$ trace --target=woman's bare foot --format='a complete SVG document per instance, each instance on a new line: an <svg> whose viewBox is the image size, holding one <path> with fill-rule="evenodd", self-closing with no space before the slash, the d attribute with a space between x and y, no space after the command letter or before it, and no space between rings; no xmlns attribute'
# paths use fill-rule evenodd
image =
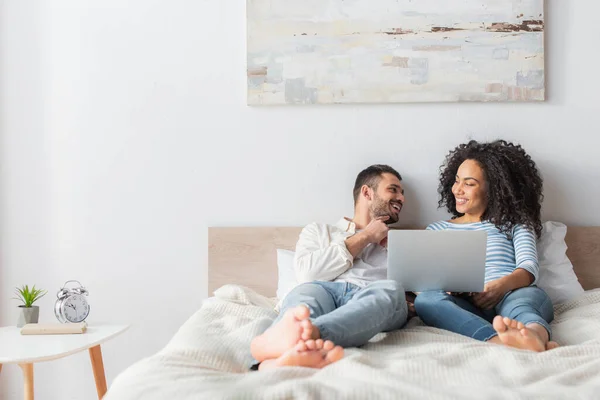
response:
<svg viewBox="0 0 600 400"><path fill-rule="evenodd" d="M501 316L496 316L493 321L493 327L498 333L498 340L494 341L508 346L531 351L541 352L546 350L546 345L540 336L535 330L525 326L523 323Z"/></svg>
<svg viewBox="0 0 600 400"><path fill-rule="evenodd" d="M300 341L296 346L286 352L277 359L266 360L260 364L259 370L264 370L287 366L296 366L312 368L322 368L343 358L344 352L343 348L339 346L335 346L333 342L318 339L316 340Z"/></svg>
<svg viewBox="0 0 600 400"><path fill-rule="evenodd" d="M310 313L309 309L305 306L301 305L287 311L281 320L275 325L268 329L262 334L253 339L251 343L251 352L254 359L260 362L269 359L276 359L291 348L292 348L301 340L310 340L313 336L313 325L309 319Z"/></svg>

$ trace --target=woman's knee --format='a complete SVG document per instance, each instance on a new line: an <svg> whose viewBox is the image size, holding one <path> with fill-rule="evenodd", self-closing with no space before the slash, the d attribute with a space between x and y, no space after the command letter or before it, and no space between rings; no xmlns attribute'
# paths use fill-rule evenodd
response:
<svg viewBox="0 0 600 400"><path fill-rule="evenodd" d="M511 292L504 298L502 303L508 304L512 303L519 304L526 304L538 308L546 304L551 303L550 299L546 292L542 289L536 286L530 286L526 287L520 288Z"/></svg>
<svg viewBox="0 0 600 400"><path fill-rule="evenodd" d="M552 301L544 290L536 286L530 286L515 290L508 294L501 303L499 309L497 309L498 313L504 315L514 318L521 313L533 312L540 315L545 320L548 322L552 321L554 317L554 311Z"/></svg>

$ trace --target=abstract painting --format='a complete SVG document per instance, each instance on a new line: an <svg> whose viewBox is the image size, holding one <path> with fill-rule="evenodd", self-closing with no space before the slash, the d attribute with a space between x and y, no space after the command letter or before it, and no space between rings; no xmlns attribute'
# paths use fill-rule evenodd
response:
<svg viewBox="0 0 600 400"><path fill-rule="evenodd" d="M359 103L541 101L545 100L544 45L544 0L247 0L247 99L249 105Z"/></svg>

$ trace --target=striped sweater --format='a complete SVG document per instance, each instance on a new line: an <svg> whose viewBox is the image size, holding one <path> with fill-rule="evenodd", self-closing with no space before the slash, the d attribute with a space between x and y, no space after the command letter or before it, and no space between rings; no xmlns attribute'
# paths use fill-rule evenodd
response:
<svg viewBox="0 0 600 400"><path fill-rule="evenodd" d="M534 284L538 281L539 268L535 234L522 225L516 225L512 231L512 240L508 239L506 235L500 232L496 226L489 222L481 222L465 224L460 224L444 221L440 221L431 224L426 228L429 230L460 230L467 231L482 230L487 231L487 241L486 262L485 283L501 278L512 273L515 269L520 268L524 269L529 272L534 276Z"/></svg>

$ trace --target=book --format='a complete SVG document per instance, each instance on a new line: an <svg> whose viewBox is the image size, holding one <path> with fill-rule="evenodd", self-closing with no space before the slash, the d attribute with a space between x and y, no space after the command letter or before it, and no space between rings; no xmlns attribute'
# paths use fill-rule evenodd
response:
<svg viewBox="0 0 600 400"><path fill-rule="evenodd" d="M87 331L87 325L84 321L80 323L32 323L24 325L20 331L22 335L43 335L66 334L81 334Z"/></svg>

